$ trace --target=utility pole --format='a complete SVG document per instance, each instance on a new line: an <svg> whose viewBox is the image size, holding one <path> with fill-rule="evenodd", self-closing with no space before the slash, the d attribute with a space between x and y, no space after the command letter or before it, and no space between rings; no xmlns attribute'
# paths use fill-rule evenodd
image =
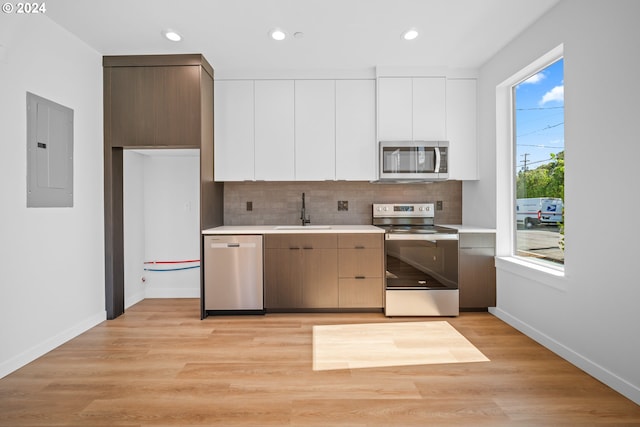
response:
<svg viewBox="0 0 640 427"><path fill-rule="evenodd" d="M527 153L524 153L522 156L524 157L523 164L523 171L526 172L527 170L527 165L528 161L527 157L531 154Z"/></svg>
<svg viewBox="0 0 640 427"><path fill-rule="evenodd" d="M528 157L531 153L524 153L522 156L524 157L523 164L522 182L523 198L527 198L527 186L526 175L527 169Z"/></svg>

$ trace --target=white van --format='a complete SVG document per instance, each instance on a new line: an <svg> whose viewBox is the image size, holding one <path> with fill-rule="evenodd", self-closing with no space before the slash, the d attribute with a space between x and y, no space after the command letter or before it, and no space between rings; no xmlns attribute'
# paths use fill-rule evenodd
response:
<svg viewBox="0 0 640 427"><path fill-rule="evenodd" d="M546 225L556 225L563 222L563 200L559 198L523 198L516 200L516 222L518 226L529 228L535 225L543 224Z"/></svg>

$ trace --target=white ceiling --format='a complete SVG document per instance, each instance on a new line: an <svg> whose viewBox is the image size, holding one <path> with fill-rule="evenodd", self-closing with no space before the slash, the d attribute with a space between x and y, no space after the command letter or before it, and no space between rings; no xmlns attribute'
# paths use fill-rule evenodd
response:
<svg viewBox="0 0 640 427"><path fill-rule="evenodd" d="M47 3L46 15L76 35L104 55L179 53L202 53L217 72L235 70L373 70L375 66L477 68L481 65L555 4L557 0L225 0L53 0ZM285 41L277 42L268 38L268 31L274 27L281 27L290 35ZM178 43L168 41L161 36L161 31L168 28L175 29L183 35L183 41ZM419 39L409 42L401 40L401 33L412 26L420 31ZM304 32L303 38L292 38L293 32Z"/></svg>

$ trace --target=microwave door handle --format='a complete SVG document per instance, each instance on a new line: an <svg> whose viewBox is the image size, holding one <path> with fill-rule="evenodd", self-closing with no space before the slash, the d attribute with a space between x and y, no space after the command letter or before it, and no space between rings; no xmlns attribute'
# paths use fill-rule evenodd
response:
<svg viewBox="0 0 640 427"><path fill-rule="evenodd" d="M441 160L440 151L439 147L435 147L435 160L436 158L434 172L437 173L439 173L440 165Z"/></svg>
<svg viewBox="0 0 640 427"><path fill-rule="evenodd" d="M393 173L398 173L398 172L400 168L400 149L397 149L392 153L393 157Z"/></svg>

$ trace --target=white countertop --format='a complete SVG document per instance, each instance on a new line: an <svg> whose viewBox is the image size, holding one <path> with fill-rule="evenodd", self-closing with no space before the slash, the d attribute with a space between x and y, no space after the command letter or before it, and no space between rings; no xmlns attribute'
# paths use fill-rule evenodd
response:
<svg viewBox="0 0 640 427"><path fill-rule="evenodd" d="M496 233L496 230L491 228L487 228L475 226L470 226L458 224L437 224L438 226L443 227L454 229L458 231L458 233Z"/></svg>
<svg viewBox="0 0 640 427"><path fill-rule="evenodd" d="M307 226L281 225L255 225L251 226L221 226L201 231L203 235L226 234L280 234L303 233L384 233L384 229L370 225L311 225Z"/></svg>
<svg viewBox="0 0 640 427"><path fill-rule="evenodd" d="M371 225L311 225L302 227L297 225L254 225L250 226L221 226L201 231L203 235L222 234L280 234L303 233L384 233L384 229ZM495 229L457 224L436 224L439 226L454 229L459 233L496 233Z"/></svg>

